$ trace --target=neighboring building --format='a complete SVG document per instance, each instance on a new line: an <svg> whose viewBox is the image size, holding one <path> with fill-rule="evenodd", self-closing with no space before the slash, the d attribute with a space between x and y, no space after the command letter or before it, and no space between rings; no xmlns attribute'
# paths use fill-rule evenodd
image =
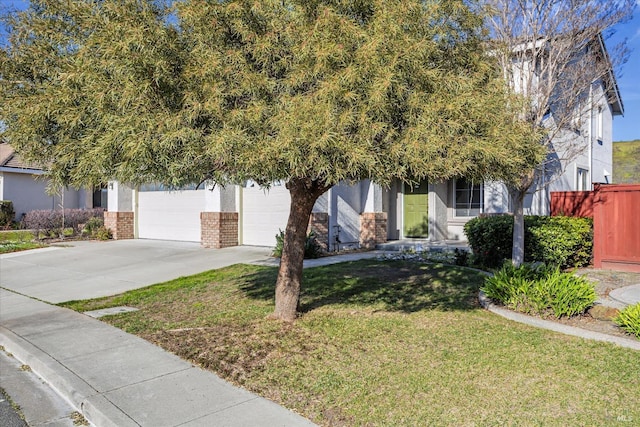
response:
<svg viewBox="0 0 640 427"><path fill-rule="evenodd" d="M64 208L80 208L105 207L100 202L100 190L94 194L85 190L66 189L62 198L59 194L52 196L46 193L47 180L42 177L44 173L42 169L24 162L9 144L5 142L0 142L0 200L10 200L13 204L16 220L20 220L25 213L34 210L60 210L64 203ZM93 201L95 196L97 200Z"/></svg>
<svg viewBox="0 0 640 427"><path fill-rule="evenodd" d="M312 215L310 227L329 251L350 247L371 247L384 241L411 238L427 238L432 241L466 240L463 230L464 224L481 213L504 213L510 211L509 194L504 184L497 182L476 182L460 179L441 182L421 182L415 189L398 182L385 189L366 180L351 185L341 184L333 187L317 201ZM266 191L250 183L240 186L234 186L166 191L162 186L146 186L134 190L114 181L109 184L109 211L105 217L106 224L112 229L116 238L141 238L179 240L199 242L208 247L223 247L241 244L275 246L275 235L286 226L290 201L289 194L283 185L274 185ZM613 74L610 69L603 79L594 79L583 103L572 114L576 117L553 143L557 148L547 167L546 174L525 199L525 214L549 215L549 191L591 190L593 183L611 183L612 163L612 135L613 117L623 113L623 105ZM565 155L560 147L570 138L573 154ZM605 46L600 37L594 46L606 58ZM548 119L552 122L554 112L550 109Z"/></svg>

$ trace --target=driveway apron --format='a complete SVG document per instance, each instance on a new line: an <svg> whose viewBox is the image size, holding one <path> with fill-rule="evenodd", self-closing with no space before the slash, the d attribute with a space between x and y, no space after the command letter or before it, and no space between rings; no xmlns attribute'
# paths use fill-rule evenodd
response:
<svg viewBox="0 0 640 427"><path fill-rule="evenodd" d="M245 246L220 249L204 249L197 243L148 240L136 239L104 242L86 241L69 243L69 247L57 247L0 255L0 287L50 303L54 303L107 296L189 275L238 263L247 263L269 259L270 248Z"/></svg>

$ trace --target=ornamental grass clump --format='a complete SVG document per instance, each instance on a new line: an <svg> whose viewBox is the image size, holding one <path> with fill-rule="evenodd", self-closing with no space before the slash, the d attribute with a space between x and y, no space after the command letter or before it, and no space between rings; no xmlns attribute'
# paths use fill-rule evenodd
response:
<svg viewBox="0 0 640 427"><path fill-rule="evenodd" d="M528 314L537 314L543 316L568 317L580 314L586 311L596 300L594 285L584 278L560 271L557 267L551 268L541 264L537 265L527 264L517 267L507 264L491 277L486 279L482 290L488 297L501 303L511 309Z"/></svg>
<svg viewBox="0 0 640 427"><path fill-rule="evenodd" d="M619 326L635 336L640 339L640 303L635 304L627 307L623 310L614 318L614 322Z"/></svg>

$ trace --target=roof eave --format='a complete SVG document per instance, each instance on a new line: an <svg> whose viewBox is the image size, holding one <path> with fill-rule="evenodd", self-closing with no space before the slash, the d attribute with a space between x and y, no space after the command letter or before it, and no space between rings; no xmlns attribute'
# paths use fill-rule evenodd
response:
<svg viewBox="0 0 640 427"><path fill-rule="evenodd" d="M612 108L613 116L617 115L624 116L624 107L618 84L613 71L610 59L607 52L601 32L598 36L599 44L607 62L607 77L609 81L607 85L607 93L610 104Z"/></svg>

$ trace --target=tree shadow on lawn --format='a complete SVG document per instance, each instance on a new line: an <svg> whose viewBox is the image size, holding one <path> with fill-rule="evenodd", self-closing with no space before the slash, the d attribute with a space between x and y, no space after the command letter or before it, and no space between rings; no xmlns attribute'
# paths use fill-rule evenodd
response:
<svg viewBox="0 0 640 427"><path fill-rule="evenodd" d="M328 305L369 306L390 311L413 312L427 309L448 310L470 310L478 307L477 293L484 281L485 276L480 273L458 267L402 261L362 260L358 261L305 269L301 295L301 311L306 312ZM239 288L251 298L265 300L273 300L277 269L266 269L243 277Z"/></svg>

